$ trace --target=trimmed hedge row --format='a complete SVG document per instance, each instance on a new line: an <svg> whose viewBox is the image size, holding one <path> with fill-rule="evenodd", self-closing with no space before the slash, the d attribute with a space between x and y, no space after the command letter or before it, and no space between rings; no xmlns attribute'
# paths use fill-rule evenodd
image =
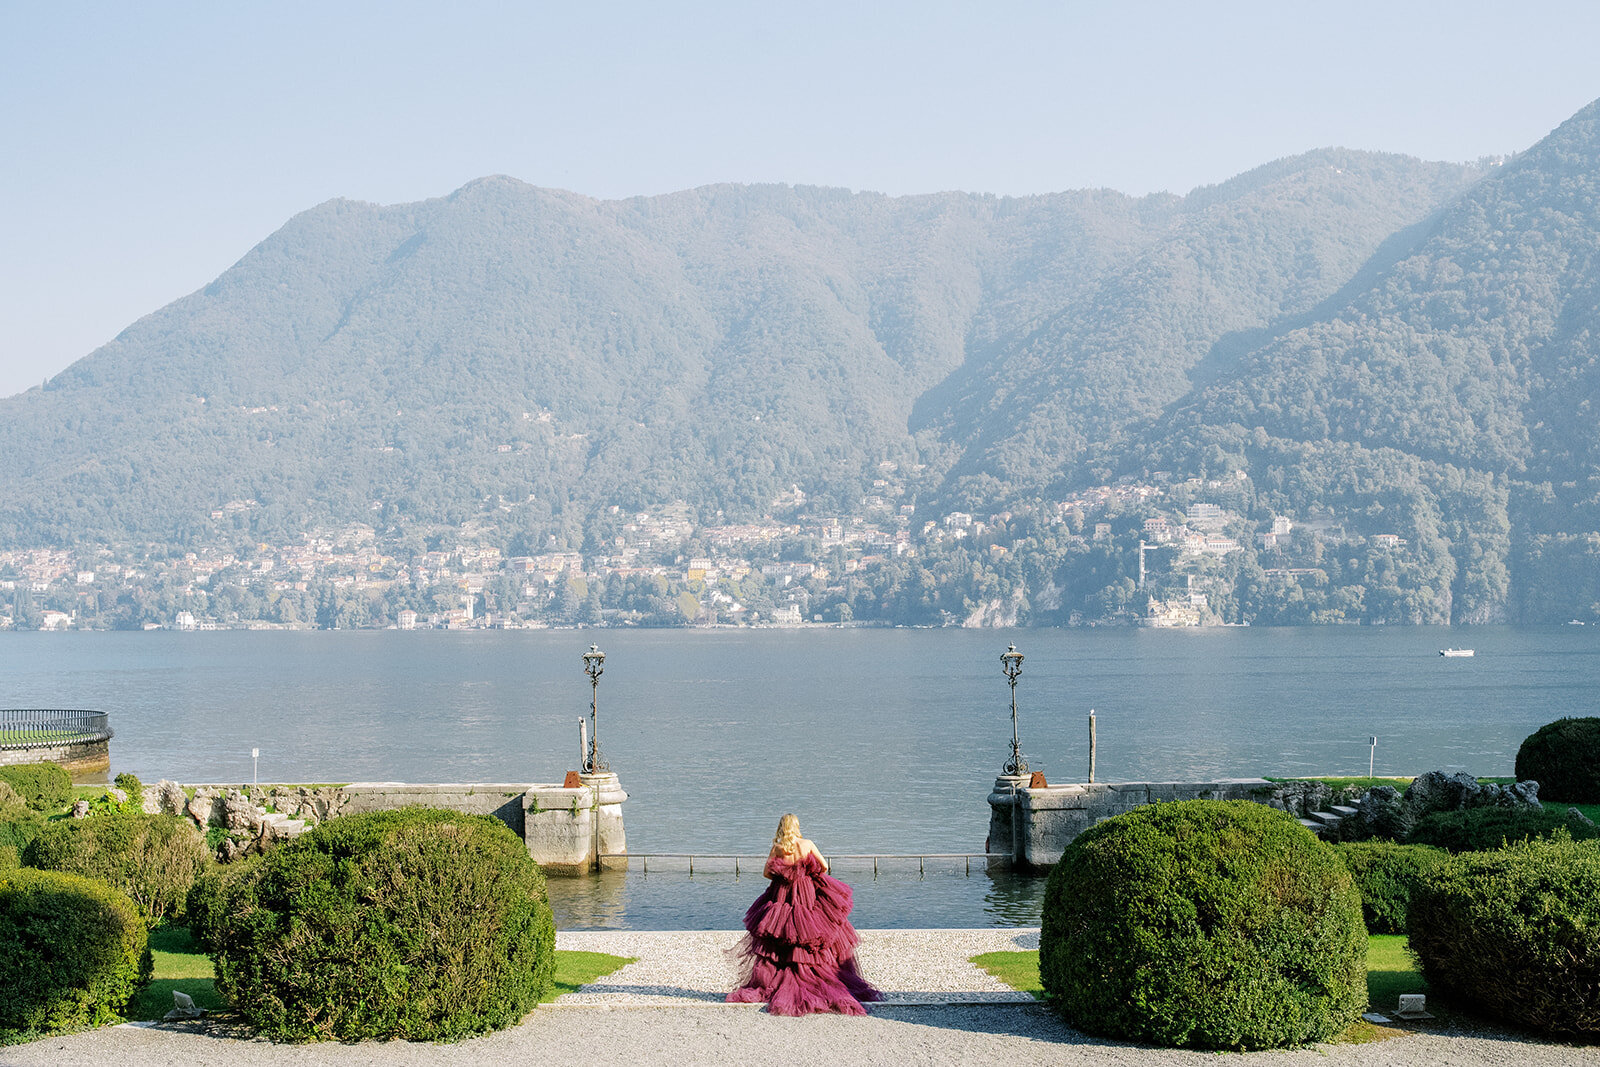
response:
<svg viewBox="0 0 1600 1067"><path fill-rule="evenodd" d="M543 874L520 839L495 818L414 808L340 817L271 852L251 871L219 886L220 907L205 906L214 944L218 990L265 1035L280 1040L391 1038L449 1040L516 1024L551 987L555 930Z"/></svg>
<svg viewBox="0 0 1600 1067"><path fill-rule="evenodd" d="M1366 1005L1365 958L1367 944L1359 894L1340 858L1288 815L1250 802L1197 800L1142 807L1092 826L1068 846L1046 885L1040 944L1040 975L1044 989L1069 1024L1083 1031L1170 1046L1233 1049L1281 1047L1322 1040L1353 1024Z"/></svg>
<svg viewBox="0 0 1600 1067"><path fill-rule="evenodd" d="M1600 837L1600 828L1584 820L1570 818L1565 814L1541 809L1484 807L1451 811L1432 812L1418 820L1407 839L1410 844L1431 846L1455 853L1485 851L1527 839L1544 839L1562 833L1574 839L1591 839Z"/></svg>
<svg viewBox="0 0 1600 1067"><path fill-rule="evenodd" d="M1434 873L1450 856L1441 849L1419 845L1403 845L1388 841L1372 840L1361 842L1348 842L1332 846L1349 871L1361 896L1364 922L1369 933L1384 934L1405 934L1408 907L1417 886Z"/></svg>
<svg viewBox="0 0 1600 1067"><path fill-rule="evenodd" d="M1600 1034L1600 842L1578 842L1559 834L1555 839L1525 841L1496 851L1464 854L1451 858L1415 889L1408 922L1409 942L1431 987L1507 1023L1554 1034L1593 1039Z"/></svg>
<svg viewBox="0 0 1600 1067"><path fill-rule="evenodd" d="M150 976L151 963L146 926L134 903L125 895L96 881L69 874L23 869L0 873L0 1040L24 1039L36 1035L80 1029L117 1021L119 1013Z"/></svg>

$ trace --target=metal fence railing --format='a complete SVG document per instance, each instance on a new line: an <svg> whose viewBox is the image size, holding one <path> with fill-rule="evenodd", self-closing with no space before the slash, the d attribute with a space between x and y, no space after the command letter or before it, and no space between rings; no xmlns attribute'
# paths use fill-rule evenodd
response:
<svg viewBox="0 0 1600 1067"><path fill-rule="evenodd" d="M66 744L109 740L113 735L106 713L86 710L60 709L0 709L0 749L10 750L53 747Z"/></svg>
<svg viewBox="0 0 1600 1067"><path fill-rule="evenodd" d="M965 867L964 874L971 875L971 859L1011 861L1012 857L1009 853L925 853L921 854L832 854L827 857L831 867L843 862L850 865L870 861L874 878L878 875L882 861L916 861L918 874L925 875L928 861L960 861ZM744 868L757 872L762 871L768 856L752 854L681 853L630 853L623 855L607 856L602 858L613 859L641 860L644 873L649 874L651 861L667 861L687 861L687 874L694 875L696 861L700 861L703 871L709 861L732 864L732 873L739 876Z"/></svg>

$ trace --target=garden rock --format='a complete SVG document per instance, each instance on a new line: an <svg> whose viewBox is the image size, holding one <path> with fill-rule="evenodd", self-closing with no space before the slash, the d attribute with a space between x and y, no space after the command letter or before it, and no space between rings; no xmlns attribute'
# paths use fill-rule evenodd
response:
<svg viewBox="0 0 1600 1067"><path fill-rule="evenodd" d="M78 799L73 805L71 813L73 818L79 819L86 818L90 811L90 805L88 801L84 799Z"/></svg>
<svg viewBox="0 0 1600 1067"><path fill-rule="evenodd" d="M156 795L159 812L176 816L182 816L187 814L188 801L181 786L177 783L163 778L156 787Z"/></svg>

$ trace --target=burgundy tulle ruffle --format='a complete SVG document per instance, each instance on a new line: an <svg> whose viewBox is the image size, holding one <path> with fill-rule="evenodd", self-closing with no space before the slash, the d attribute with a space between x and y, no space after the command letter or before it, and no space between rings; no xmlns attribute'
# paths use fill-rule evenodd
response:
<svg viewBox="0 0 1600 1067"><path fill-rule="evenodd" d="M777 859L770 864L773 875L765 892L748 909L744 919L745 935L736 951L744 962L746 977L742 985L725 999L729 1002L766 1002L770 1013L784 1015L802 1015L817 1012L865 1015L864 1003L881 999L881 994L860 975L854 957L859 938L848 920L852 905L851 887L827 874L818 857L808 855L790 864Z"/></svg>

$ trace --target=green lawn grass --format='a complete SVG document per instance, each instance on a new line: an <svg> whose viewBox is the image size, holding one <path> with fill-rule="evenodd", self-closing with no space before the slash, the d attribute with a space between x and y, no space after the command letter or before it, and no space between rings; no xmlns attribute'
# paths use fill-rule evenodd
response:
<svg viewBox="0 0 1600 1067"><path fill-rule="evenodd" d="M1014 989L1028 993L1037 999L1044 998L1039 972L1039 954L1037 950L1029 951L1000 951L981 954L971 958L971 962Z"/></svg>
<svg viewBox="0 0 1600 1067"><path fill-rule="evenodd" d="M1325 784L1335 791L1348 788L1364 790L1381 786L1391 786L1403 792L1415 779L1411 777L1366 777L1332 777L1283 779L1270 777L1266 780L1278 782L1317 781Z"/></svg>
<svg viewBox="0 0 1600 1067"><path fill-rule="evenodd" d="M636 959L595 952L557 950L555 957L555 976L552 990L540 1003L546 1003L565 993L574 992L580 987L612 973Z"/></svg>
<svg viewBox="0 0 1600 1067"><path fill-rule="evenodd" d="M225 1007L214 986L212 960L199 949L186 926L162 925L151 931L150 941L154 965L152 980L135 998L125 1016L132 1021L158 1020L174 1007L173 990L181 991L191 996L197 1006L214 1012Z"/></svg>
<svg viewBox="0 0 1600 1067"><path fill-rule="evenodd" d="M1369 935L1367 965L1368 1011L1394 1012L1400 993L1426 992L1427 986L1406 949L1406 938L1402 935ZM1038 968L1039 952L1035 950L985 953L971 958L972 963L1014 988L1040 999L1044 997ZM1358 1041L1360 1035L1351 1035Z"/></svg>
<svg viewBox="0 0 1600 1067"><path fill-rule="evenodd" d="M198 947L186 926L162 925L151 932L151 946L154 965L152 980L135 998L128 1008L126 1018L132 1021L160 1020L173 1006L173 990L181 991L192 997L196 1005L209 1011L223 1010L226 1006L215 990L212 960ZM557 950L553 988L541 1002L548 1002L610 973L635 960L602 953Z"/></svg>
<svg viewBox="0 0 1600 1067"><path fill-rule="evenodd" d="M1600 804L1573 804L1557 801L1542 801L1543 805L1547 811L1551 811L1564 816L1568 808L1575 808L1583 814L1593 822L1600 823Z"/></svg>

